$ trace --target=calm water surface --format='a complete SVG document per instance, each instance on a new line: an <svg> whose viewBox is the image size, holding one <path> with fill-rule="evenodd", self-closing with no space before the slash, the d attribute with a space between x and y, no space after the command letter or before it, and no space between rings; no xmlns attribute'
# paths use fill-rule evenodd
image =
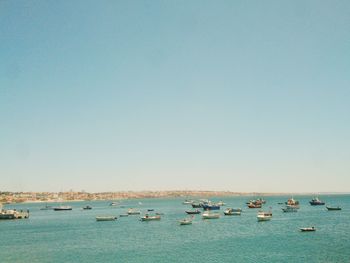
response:
<svg viewBox="0 0 350 263"><path fill-rule="evenodd" d="M226 207L243 207L242 216L224 216L216 220L203 220L197 214L192 225L180 226L177 221L187 216L183 212L190 207L182 204L183 199L159 199L125 200L120 203L125 207L110 207L108 202L78 202L70 203L74 210L58 212L50 210L44 211L39 209L45 204L29 204L7 205L6 208L17 208L30 209L31 213L29 220L0 221L0 262L163 262L242 262L350 262L350 195L319 196L329 205L341 205L343 211L326 211L325 206L312 207L308 203L312 196L302 196L294 197L302 204L298 213L283 213L277 203L286 201L289 196L266 197L265 211L272 207L273 217L269 222L256 222L257 209L246 209L245 202L254 197L231 197L222 199L227 203ZM143 213L151 208L164 214L159 222L139 222L140 216L119 217L115 222L96 222L95 215L119 215L125 213L129 207L139 208ZM317 232L301 233L298 228L316 226ZM93 206L93 210L81 210L87 204Z"/></svg>

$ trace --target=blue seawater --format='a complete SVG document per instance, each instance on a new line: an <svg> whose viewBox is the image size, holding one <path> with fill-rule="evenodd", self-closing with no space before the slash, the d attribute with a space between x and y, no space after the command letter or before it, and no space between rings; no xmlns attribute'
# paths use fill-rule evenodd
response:
<svg viewBox="0 0 350 263"><path fill-rule="evenodd" d="M26 220L0 220L0 262L168 262L325 262L350 262L350 195L328 195L319 197L330 205L340 205L343 211L327 211L325 206L311 207L308 202L312 196L294 196L300 201L301 207L298 213L283 213L278 203L286 201L290 196L276 196L264 197L268 201L263 210L272 208L273 216L272 220L267 222L257 222L256 215L259 210L246 208L245 202L255 197L233 197L221 198L227 203L226 207L242 207L243 211L241 216L223 216L224 207L220 210L221 218L214 220L204 220L197 214L192 225L180 226L177 221L188 216L183 212L190 207L182 204L183 199L162 199L122 200L122 207L111 207L107 201L84 202L67 203L73 207L73 211L43 211L39 209L45 204L25 204L7 205L5 208L30 209L30 218ZM140 216L118 217L126 212L129 207L138 208L144 213L149 209L164 213L161 221L140 222ZM96 222L95 217L99 215L116 215L119 219L109 222ZM299 227L316 226L317 232L300 233ZM87 204L93 206L93 210L81 210Z"/></svg>

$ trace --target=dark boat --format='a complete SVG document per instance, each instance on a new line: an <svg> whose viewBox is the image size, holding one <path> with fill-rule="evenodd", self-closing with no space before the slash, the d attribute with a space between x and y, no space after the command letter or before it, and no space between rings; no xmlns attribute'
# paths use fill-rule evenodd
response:
<svg viewBox="0 0 350 263"><path fill-rule="evenodd" d="M201 212L201 211L197 209L193 211L184 211L188 214L200 214Z"/></svg>
<svg viewBox="0 0 350 263"><path fill-rule="evenodd" d="M202 206L202 204L200 203L192 203L192 208L201 208Z"/></svg>
<svg viewBox="0 0 350 263"><path fill-rule="evenodd" d="M220 206L215 204L203 204L202 207L204 210L220 210Z"/></svg>
<svg viewBox="0 0 350 263"><path fill-rule="evenodd" d="M154 209L147 209L147 211L152 212L150 211L154 211Z"/></svg>
<svg viewBox="0 0 350 263"><path fill-rule="evenodd" d="M326 206L327 210L330 211L337 211L342 210L342 208L338 206L339 207L332 207Z"/></svg>
<svg viewBox="0 0 350 263"><path fill-rule="evenodd" d="M83 206L83 210L91 210L92 208L92 207L88 205L84 207Z"/></svg>
<svg viewBox="0 0 350 263"><path fill-rule="evenodd" d="M310 202L309 200L310 205L314 206L321 205L325 205L325 202L322 201L318 198L317 197L313 198Z"/></svg>
<svg viewBox="0 0 350 263"><path fill-rule="evenodd" d="M72 210L72 207L68 206L60 206L58 207L54 207L54 209L52 210L57 211L65 211Z"/></svg>

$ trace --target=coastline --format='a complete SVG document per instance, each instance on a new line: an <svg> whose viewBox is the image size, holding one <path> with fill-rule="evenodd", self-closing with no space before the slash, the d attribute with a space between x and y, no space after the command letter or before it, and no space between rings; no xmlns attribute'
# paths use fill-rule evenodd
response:
<svg viewBox="0 0 350 263"><path fill-rule="evenodd" d="M0 192L0 203L8 204L15 203L59 203L72 202L95 201L114 201L130 199L137 199L152 198L156 199L165 198L179 198L188 199L211 198L220 198L236 196L258 197L275 196L315 196L315 193L305 192L301 193L283 192L276 193L272 192L242 192L220 191L209 191L185 190L187 191L179 190L175 190L173 191L129 191L107 192L94 193L80 192L72 192L74 191L65 192ZM350 193L330 192L318 192L316 196L329 195L348 195Z"/></svg>

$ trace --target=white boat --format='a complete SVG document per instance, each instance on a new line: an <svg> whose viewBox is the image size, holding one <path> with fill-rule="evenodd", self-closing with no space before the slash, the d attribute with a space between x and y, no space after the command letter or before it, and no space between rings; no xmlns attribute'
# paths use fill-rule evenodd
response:
<svg viewBox="0 0 350 263"><path fill-rule="evenodd" d="M205 219L216 219L220 218L220 214L216 212L212 212L209 210L207 211L206 211L202 214L202 218Z"/></svg>
<svg viewBox="0 0 350 263"><path fill-rule="evenodd" d="M115 216L97 216L96 219L96 221L114 221L118 218Z"/></svg>
<svg viewBox="0 0 350 263"><path fill-rule="evenodd" d="M188 225L192 224L193 218L194 217L190 218L186 218L179 221L180 225Z"/></svg>
<svg viewBox="0 0 350 263"><path fill-rule="evenodd" d="M221 200L222 201L217 202L217 205L221 206L225 206L227 204L225 203Z"/></svg>
<svg viewBox="0 0 350 263"><path fill-rule="evenodd" d="M18 211L16 209L10 210L3 210L1 207L0 212L0 220L13 219L25 219L29 218L29 210L25 211L22 210Z"/></svg>
<svg viewBox="0 0 350 263"><path fill-rule="evenodd" d="M130 215L139 215L142 213L140 211L136 209L130 208L129 210L128 208L127 214Z"/></svg>
<svg viewBox="0 0 350 263"><path fill-rule="evenodd" d="M141 219L139 220L144 221L156 221L161 219L161 216L159 215L151 216L147 214L145 216L141 217Z"/></svg>
<svg viewBox="0 0 350 263"><path fill-rule="evenodd" d="M303 228L300 228L300 231L305 232L312 232L316 231L316 228L314 227L307 227Z"/></svg>
<svg viewBox="0 0 350 263"><path fill-rule="evenodd" d="M224 215L241 215L241 211L243 211L239 208L235 209L233 208L227 208L226 210L225 208Z"/></svg>
<svg viewBox="0 0 350 263"><path fill-rule="evenodd" d="M259 211L257 216L257 220L260 221L267 221L271 220L272 216L272 213L270 212Z"/></svg>

